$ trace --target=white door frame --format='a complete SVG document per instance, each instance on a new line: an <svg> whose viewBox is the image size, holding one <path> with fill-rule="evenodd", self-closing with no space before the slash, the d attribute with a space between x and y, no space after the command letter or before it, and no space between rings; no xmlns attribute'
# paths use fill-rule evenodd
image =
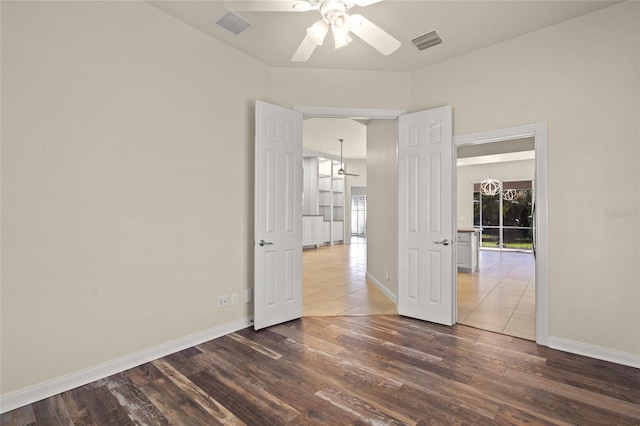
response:
<svg viewBox="0 0 640 426"><path fill-rule="evenodd" d="M493 142L530 137L534 137L535 149L535 202L536 206L534 218L535 228L535 233L534 237L536 250L535 273L536 308L536 342L541 345L548 346L549 334L549 301L548 278L548 188L547 165L547 122L538 122L531 124L462 135L453 137L454 153L454 179L456 179L455 166L457 148L461 146L476 145ZM455 181L453 188L457 188ZM457 222L457 213L454 218ZM454 229L458 228L456 223Z"/></svg>

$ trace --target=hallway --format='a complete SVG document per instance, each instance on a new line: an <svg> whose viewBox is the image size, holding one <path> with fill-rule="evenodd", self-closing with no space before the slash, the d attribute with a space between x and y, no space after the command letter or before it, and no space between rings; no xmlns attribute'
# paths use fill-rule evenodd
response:
<svg viewBox="0 0 640 426"><path fill-rule="evenodd" d="M388 314L396 314L396 304L390 300L373 284L366 280L366 263L367 245L360 243L351 243L303 250L303 316L373 315Z"/></svg>

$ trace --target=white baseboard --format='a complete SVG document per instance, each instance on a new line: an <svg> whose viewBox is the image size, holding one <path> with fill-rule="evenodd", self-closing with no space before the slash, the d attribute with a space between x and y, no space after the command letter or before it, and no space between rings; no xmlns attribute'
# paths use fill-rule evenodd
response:
<svg viewBox="0 0 640 426"><path fill-rule="evenodd" d="M640 368L640 355L633 354L583 343L557 337L550 336L548 340L548 347L571 353L611 362L632 367Z"/></svg>
<svg viewBox="0 0 640 426"><path fill-rule="evenodd" d="M95 381L180 351L251 326L253 318L248 317L205 330L128 355L64 376L48 381L5 395L0 396L0 413L4 413L12 410Z"/></svg>
<svg viewBox="0 0 640 426"><path fill-rule="evenodd" d="M397 304L397 295L393 294L390 290L368 272L366 274L366 278L369 280L379 289L392 301Z"/></svg>

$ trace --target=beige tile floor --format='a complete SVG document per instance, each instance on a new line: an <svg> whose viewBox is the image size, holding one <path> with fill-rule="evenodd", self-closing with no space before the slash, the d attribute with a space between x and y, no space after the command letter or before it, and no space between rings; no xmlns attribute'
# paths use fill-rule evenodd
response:
<svg viewBox="0 0 640 426"><path fill-rule="evenodd" d="M480 250L479 271L472 273L458 273L458 323L513 336L531 340L535 340L535 301L534 260L532 254L519 252L505 252Z"/></svg>
<svg viewBox="0 0 640 426"><path fill-rule="evenodd" d="M303 250L303 316L368 315L389 314L396 314L396 305L389 299L373 284L366 279L366 244L356 242L351 244L343 244Z"/></svg>
<svg viewBox="0 0 640 426"><path fill-rule="evenodd" d="M458 273L458 323L535 341L535 296L533 256L529 253L484 251L480 252L480 268L476 273ZM303 316L368 315L397 313L395 304L390 300L374 285L366 280L366 244L352 243L303 250Z"/></svg>

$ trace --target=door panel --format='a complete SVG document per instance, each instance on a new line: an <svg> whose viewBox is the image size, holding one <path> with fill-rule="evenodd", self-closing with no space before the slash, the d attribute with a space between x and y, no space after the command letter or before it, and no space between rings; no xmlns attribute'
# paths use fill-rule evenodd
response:
<svg viewBox="0 0 640 426"><path fill-rule="evenodd" d="M453 324L454 276L453 266L454 250L452 169L453 165L452 132L452 109L450 106L399 116L398 182L399 186L399 283L398 310L399 314L433 322L449 325Z"/></svg>
<svg viewBox="0 0 640 426"><path fill-rule="evenodd" d="M254 256L254 329L258 329L302 317L302 114L285 108L258 101L256 105L255 169L255 209L254 213L255 233Z"/></svg>

